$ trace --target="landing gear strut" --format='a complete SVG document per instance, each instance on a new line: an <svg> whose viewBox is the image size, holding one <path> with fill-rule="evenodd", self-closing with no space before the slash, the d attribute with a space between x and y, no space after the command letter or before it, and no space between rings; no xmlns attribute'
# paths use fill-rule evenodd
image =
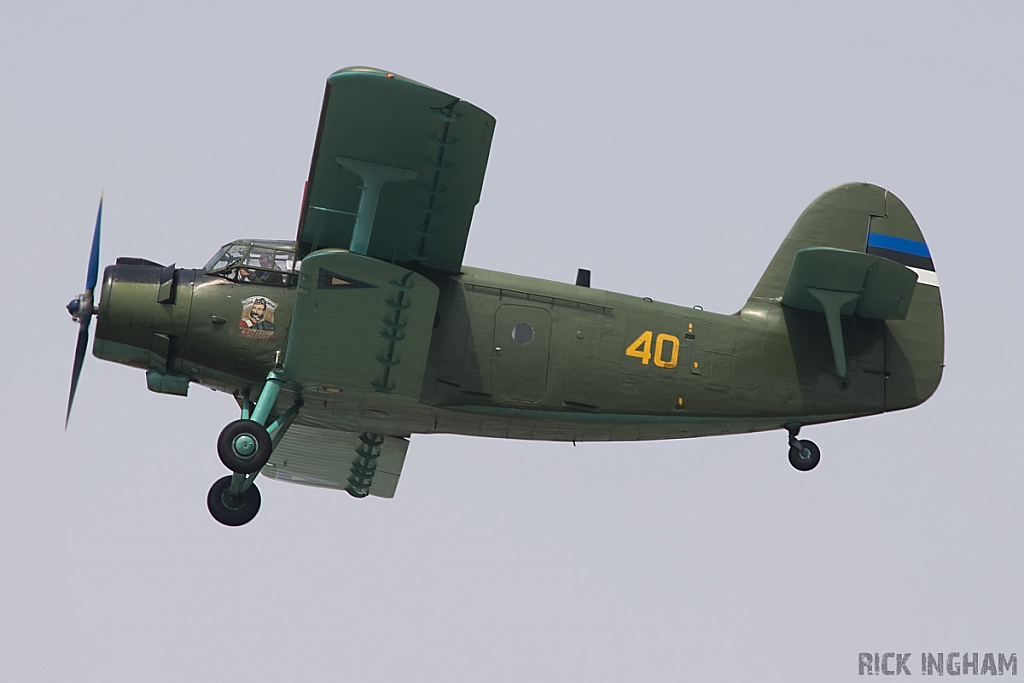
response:
<svg viewBox="0 0 1024 683"><path fill-rule="evenodd" d="M298 402L270 424L266 425L284 381L280 374L274 370L268 377L257 403L253 405L246 395L242 402L242 418L230 423L222 430L216 445L221 462L234 473L217 480L210 489L207 499L208 509L216 521L228 526L241 526L252 520L259 510L261 503L260 493L253 481L269 460L273 450L297 414L299 407Z"/></svg>
<svg viewBox="0 0 1024 683"><path fill-rule="evenodd" d="M787 425L786 429L789 433L789 462L796 469L800 471L808 471L814 469L820 461L821 456L819 448L813 441L807 440L799 440L796 438L800 429L799 423L794 425Z"/></svg>

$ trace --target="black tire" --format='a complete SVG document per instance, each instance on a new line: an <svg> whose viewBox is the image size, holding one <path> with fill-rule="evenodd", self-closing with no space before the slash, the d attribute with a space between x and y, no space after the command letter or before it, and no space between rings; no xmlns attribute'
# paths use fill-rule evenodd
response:
<svg viewBox="0 0 1024 683"><path fill-rule="evenodd" d="M272 450L272 441L267 431L262 425L250 420L240 419L228 424L222 431L217 441L217 451L222 462L230 471L242 474L250 474L259 471L269 460ZM246 449L247 444L252 450Z"/></svg>
<svg viewBox="0 0 1024 683"><path fill-rule="evenodd" d="M259 511L261 503L261 496L257 487L253 483L238 496L233 496L229 491L233 476L229 475L217 480L210 489L207 499L208 509L215 520L224 525L234 527L243 525L251 521Z"/></svg>
<svg viewBox="0 0 1024 683"><path fill-rule="evenodd" d="M820 462L820 451L817 445L813 442L809 440L799 440L800 448L795 447L791 447L789 451L789 461L794 468L800 471L809 471L815 468Z"/></svg>

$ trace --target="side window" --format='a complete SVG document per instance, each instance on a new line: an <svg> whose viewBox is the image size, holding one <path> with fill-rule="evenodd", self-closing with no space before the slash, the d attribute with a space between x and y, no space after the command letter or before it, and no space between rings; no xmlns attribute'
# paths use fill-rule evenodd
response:
<svg viewBox="0 0 1024 683"><path fill-rule="evenodd" d="M276 269L286 272L292 272L294 267L294 253L280 251L275 253L275 265Z"/></svg>
<svg viewBox="0 0 1024 683"><path fill-rule="evenodd" d="M245 266L258 269L269 270L273 270L275 266L274 251L259 247L253 247L250 251L248 256L245 262Z"/></svg>
<svg viewBox="0 0 1024 683"><path fill-rule="evenodd" d="M267 248L254 246L250 251L244 263L238 270L234 279L239 282L244 282L274 286L287 286L290 282L290 267L293 257L292 253L276 251Z"/></svg>

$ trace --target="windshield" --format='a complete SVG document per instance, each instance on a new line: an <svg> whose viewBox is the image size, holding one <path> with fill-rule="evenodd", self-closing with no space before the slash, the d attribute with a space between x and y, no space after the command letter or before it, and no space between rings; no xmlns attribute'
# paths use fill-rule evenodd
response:
<svg viewBox="0 0 1024 683"><path fill-rule="evenodd" d="M249 246L244 244L231 244L222 248L206 266L205 269L208 273L212 273L229 268L240 262L244 257Z"/></svg>
<svg viewBox="0 0 1024 683"><path fill-rule="evenodd" d="M294 279L295 261L295 243L283 241L255 241L250 240L236 242L222 247L205 268L206 273L221 275L234 281L286 286Z"/></svg>

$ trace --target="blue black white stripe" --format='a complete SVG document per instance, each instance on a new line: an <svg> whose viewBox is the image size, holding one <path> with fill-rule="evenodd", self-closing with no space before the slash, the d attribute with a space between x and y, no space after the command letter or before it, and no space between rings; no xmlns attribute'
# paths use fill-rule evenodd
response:
<svg viewBox="0 0 1024 683"><path fill-rule="evenodd" d="M918 279L920 283L938 286L937 278L934 265L927 245L923 242L877 233L869 233L867 241L866 253L884 257L906 266L918 274Z"/></svg>

